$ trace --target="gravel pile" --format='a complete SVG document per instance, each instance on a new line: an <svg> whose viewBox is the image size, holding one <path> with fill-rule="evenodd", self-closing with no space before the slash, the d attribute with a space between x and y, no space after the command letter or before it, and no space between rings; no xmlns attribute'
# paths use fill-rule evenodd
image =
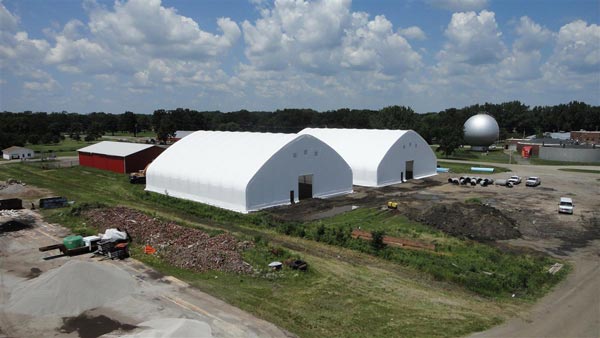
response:
<svg viewBox="0 0 600 338"><path fill-rule="evenodd" d="M252 242L238 241L235 237L228 233L221 234L211 237L201 230L185 227L172 222L166 222L148 216L138 211L123 207L86 210L83 214L91 225L96 226L101 233L107 229L117 227L123 230L127 230L135 242L142 245L150 245L156 249L158 254L167 260L171 265L200 272L215 270L240 273L248 273L252 272L251 266L244 262L241 255L243 250L252 246Z"/></svg>
<svg viewBox="0 0 600 338"><path fill-rule="evenodd" d="M73 259L58 268L54 269L42 274L38 277L25 282L12 292L6 310L7 312L37 316L76 316L85 311L115 302L133 293L137 282L126 272L115 267L95 262L87 262Z"/></svg>

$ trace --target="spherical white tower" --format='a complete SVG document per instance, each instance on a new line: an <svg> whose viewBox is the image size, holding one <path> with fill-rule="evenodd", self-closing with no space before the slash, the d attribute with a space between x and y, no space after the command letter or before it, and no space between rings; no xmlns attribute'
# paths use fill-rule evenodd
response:
<svg viewBox="0 0 600 338"><path fill-rule="evenodd" d="M464 137L466 142L470 145L472 150L479 151L487 151L489 146L497 140L499 136L499 126L495 119L491 116L484 113L480 113L469 118L464 125Z"/></svg>

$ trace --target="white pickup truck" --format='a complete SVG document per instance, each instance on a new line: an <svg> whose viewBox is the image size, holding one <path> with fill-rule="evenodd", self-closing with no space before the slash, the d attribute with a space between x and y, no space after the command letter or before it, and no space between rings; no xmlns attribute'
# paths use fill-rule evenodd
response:
<svg viewBox="0 0 600 338"><path fill-rule="evenodd" d="M574 205L572 199L570 198L565 197L561 197L560 199L558 212L561 213L569 214L573 214Z"/></svg>
<svg viewBox="0 0 600 338"><path fill-rule="evenodd" d="M521 177L514 175L516 176L511 176L508 180L512 185L516 185L521 183L522 181Z"/></svg>

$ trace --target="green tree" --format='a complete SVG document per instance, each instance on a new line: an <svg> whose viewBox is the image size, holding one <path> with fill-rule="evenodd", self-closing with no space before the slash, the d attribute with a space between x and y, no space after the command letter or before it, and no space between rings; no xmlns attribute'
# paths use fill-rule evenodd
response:
<svg viewBox="0 0 600 338"><path fill-rule="evenodd" d="M165 142L171 137L174 136L176 130L176 126L172 119L169 115L164 115L160 120L160 124L157 131L156 130L158 140Z"/></svg>
<svg viewBox="0 0 600 338"><path fill-rule="evenodd" d="M119 129L122 131L130 132L134 134L134 137L137 136L137 120L136 115L132 112L127 110L124 114L120 115L119 120Z"/></svg>
<svg viewBox="0 0 600 338"><path fill-rule="evenodd" d="M381 250L386 246L383 240L385 233L383 230L376 230L371 232L372 238L371 245L374 251L377 252Z"/></svg>

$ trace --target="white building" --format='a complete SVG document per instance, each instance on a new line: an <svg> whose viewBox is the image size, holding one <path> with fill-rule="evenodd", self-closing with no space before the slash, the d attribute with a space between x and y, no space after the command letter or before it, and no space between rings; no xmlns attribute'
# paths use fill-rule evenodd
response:
<svg viewBox="0 0 600 338"><path fill-rule="evenodd" d="M154 160L147 170L146 183L146 190L171 196L204 203L244 213L278 205L283 205L297 202L301 199L315 197L324 198L352 192L352 172L349 166L339 154L329 146L318 139L308 135L237 132L196 131L175 143Z"/></svg>
<svg viewBox="0 0 600 338"><path fill-rule="evenodd" d="M13 146L2 150L3 156L3 158L7 160L16 159L28 159L33 158L35 154L33 150L28 148L21 147L15 146Z"/></svg>
<svg viewBox="0 0 600 338"><path fill-rule="evenodd" d="M437 158L428 144L418 133L411 130L394 130L307 128L298 133L304 135L313 135L329 145L339 153L350 166L353 172L354 185L377 187L400 183L413 178L421 178L436 175Z"/></svg>

